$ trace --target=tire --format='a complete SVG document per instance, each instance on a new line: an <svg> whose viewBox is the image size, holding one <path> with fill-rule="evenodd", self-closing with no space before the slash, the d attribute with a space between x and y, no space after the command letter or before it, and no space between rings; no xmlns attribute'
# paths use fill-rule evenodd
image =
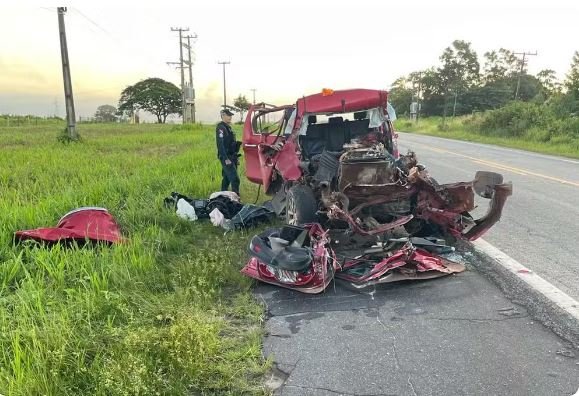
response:
<svg viewBox="0 0 579 396"><path fill-rule="evenodd" d="M304 224L317 222L317 215L316 213L318 208L316 199L311 188L304 185L295 185L289 189L286 199L286 224L300 226Z"/></svg>

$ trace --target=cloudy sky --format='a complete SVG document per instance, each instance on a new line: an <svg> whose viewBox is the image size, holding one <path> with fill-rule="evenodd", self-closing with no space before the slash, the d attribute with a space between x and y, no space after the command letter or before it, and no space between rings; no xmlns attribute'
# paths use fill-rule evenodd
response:
<svg viewBox="0 0 579 396"><path fill-rule="evenodd" d="M470 41L481 59L484 52L502 47L518 51L537 51L538 55L530 59L529 69L531 73L547 68L554 69L562 80L567 72L574 51L579 49L579 0L530 1L510 0L436 0L419 0L399 2L362 0L352 1L299 0L287 1L228 0L214 1L142 1L132 5L107 0L96 2L69 2L66 25L77 115L85 117L93 115L99 104L116 104L122 88L148 77L160 77L179 84L179 72L165 62L179 60L178 36L170 27L187 27L199 36L195 43L194 84L197 92L198 118L207 122L215 122L222 98L222 70L218 60L232 61L227 68L227 90L228 102L241 93L252 100L252 88L256 89L257 100L280 104L294 102L296 97L320 91L323 87L340 88L386 88L399 76L437 64L439 55L455 39ZM0 113L51 115L64 115L64 106L56 8L52 5L20 2L18 6L0 5Z"/></svg>

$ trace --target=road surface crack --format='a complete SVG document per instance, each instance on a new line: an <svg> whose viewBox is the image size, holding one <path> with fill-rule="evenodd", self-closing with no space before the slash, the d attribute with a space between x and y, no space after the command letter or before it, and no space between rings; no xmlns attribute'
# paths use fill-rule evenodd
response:
<svg viewBox="0 0 579 396"><path fill-rule="evenodd" d="M396 370L400 371L401 369L400 361L398 355L396 345L396 338L392 332L393 341L392 344L393 353L395 364ZM380 320L380 316L379 314L376 318L378 323L386 330L388 330L387 326Z"/></svg>
<svg viewBox="0 0 579 396"><path fill-rule="evenodd" d="M449 317L441 318L431 317L426 319L430 320L451 321L466 321L475 323L488 322L498 322L526 318L530 315L521 315L513 316L502 318L465 318Z"/></svg>
<svg viewBox="0 0 579 396"><path fill-rule="evenodd" d="M408 376L408 381L407 379L408 384L409 384L414 396L418 396L417 392L416 392L412 382L411 381L410 376Z"/></svg>

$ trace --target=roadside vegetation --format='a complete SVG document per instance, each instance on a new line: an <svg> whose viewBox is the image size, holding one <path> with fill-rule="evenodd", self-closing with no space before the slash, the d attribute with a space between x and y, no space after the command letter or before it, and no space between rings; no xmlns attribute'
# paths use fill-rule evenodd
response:
<svg viewBox="0 0 579 396"><path fill-rule="evenodd" d="M206 222L191 223L177 218L173 211L163 208L163 198L176 191L195 197L206 197L218 188L220 173L214 152L213 128L203 126L139 125L114 124L84 125L80 129L83 139L81 143L60 144L57 137L64 125L20 128L0 127L0 327L0 395L59 395L264 394L262 377L268 366L261 353L263 307L252 299L249 280L238 273L246 259L245 250L251 231L226 234ZM114 246L82 247L44 247L32 244L13 245L13 233L17 230L53 226L67 211L82 206L105 206L120 224L126 243ZM243 196L254 197L257 189L243 182Z"/></svg>
<svg viewBox="0 0 579 396"><path fill-rule="evenodd" d="M422 118L415 122L404 119L398 119L395 124L397 130L405 132L412 132L448 138L492 144L543 153L579 158L579 117L558 117L556 112L548 106L531 103L513 102L508 105L499 109L469 115L453 117L444 119L439 116Z"/></svg>
<svg viewBox="0 0 579 396"><path fill-rule="evenodd" d="M467 140L473 140L548 153L579 157L579 52L575 52L564 80L560 81L552 69L544 69L533 75L527 72L529 56L523 61L522 55L503 48L486 52L482 65L470 42L456 40L441 53L439 65L423 70L413 72L394 81L390 91L390 99L398 113L397 129ZM411 109L415 112L420 106L419 123L410 123Z"/></svg>

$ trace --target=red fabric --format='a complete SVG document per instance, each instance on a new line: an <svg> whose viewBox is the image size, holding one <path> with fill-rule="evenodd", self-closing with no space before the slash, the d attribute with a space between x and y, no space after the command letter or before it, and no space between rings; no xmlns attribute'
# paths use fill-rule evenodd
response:
<svg viewBox="0 0 579 396"><path fill-rule="evenodd" d="M119 227L115 220L109 212L104 209L89 208L85 209L81 208L66 215L60 220L55 228L42 228L22 231L18 231L14 234L18 240L33 240L49 242L56 242L66 240L90 240L96 242L101 241L114 243L123 241L120 232Z"/></svg>

